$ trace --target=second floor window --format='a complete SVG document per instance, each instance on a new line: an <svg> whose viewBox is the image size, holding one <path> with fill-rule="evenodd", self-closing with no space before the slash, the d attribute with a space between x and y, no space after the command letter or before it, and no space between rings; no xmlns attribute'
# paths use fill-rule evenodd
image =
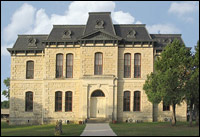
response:
<svg viewBox="0 0 200 137"><path fill-rule="evenodd" d="M101 53L95 53L95 66L94 70L95 68L94 73L96 75L102 75L102 73L103 69L102 71L103 67L102 68L103 64L103 54Z"/></svg>
<svg viewBox="0 0 200 137"><path fill-rule="evenodd" d="M73 54L67 54L66 57L66 77L68 78L72 78L73 76Z"/></svg>
<svg viewBox="0 0 200 137"><path fill-rule="evenodd" d="M63 54L57 54L56 57L56 78L61 78L63 75Z"/></svg>
<svg viewBox="0 0 200 137"><path fill-rule="evenodd" d="M134 78L140 78L141 76L141 54L140 53L136 53L134 56Z"/></svg>
<svg viewBox="0 0 200 137"><path fill-rule="evenodd" d="M34 77L34 62L32 61L27 61L26 68L26 79L33 79Z"/></svg>
<svg viewBox="0 0 200 137"><path fill-rule="evenodd" d="M126 53L124 56L124 78L130 78L131 76L131 54L130 53Z"/></svg>

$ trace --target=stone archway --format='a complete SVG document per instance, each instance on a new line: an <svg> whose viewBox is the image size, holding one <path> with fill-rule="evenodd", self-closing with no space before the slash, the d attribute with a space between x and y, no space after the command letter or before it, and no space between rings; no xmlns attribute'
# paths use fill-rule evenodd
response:
<svg viewBox="0 0 200 137"><path fill-rule="evenodd" d="M91 94L90 109L90 117L93 118L105 118L106 116L106 101L105 94L100 90L96 90Z"/></svg>

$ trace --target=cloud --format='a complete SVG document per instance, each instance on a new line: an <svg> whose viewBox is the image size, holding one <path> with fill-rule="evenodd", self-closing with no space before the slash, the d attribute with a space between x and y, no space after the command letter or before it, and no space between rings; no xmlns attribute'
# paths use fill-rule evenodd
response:
<svg viewBox="0 0 200 137"><path fill-rule="evenodd" d="M124 11L116 11L118 12L113 12L112 16L114 21L115 22L119 24L133 24L135 20L136 19L132 16L130 15L132 14L127 13L122 12Z"/></svg>
<svg viewBox="0 0 200 137"><path fill-rule="evenodd" d="M199 2L191 1L185 1L183 2L174 2L171 4L169 9L168 12L172 14L176 15L183 20L187 22L192 22L195 20L190 16L197 11L199 11Z"/></svg>
<svg viewBox="0 0 200 137"><path fill-rule="evenodd" d="M7 56L11 54L7 51L7 48L12 48L14 44L15 43L10 43L12 44L6 45L1 46L1 56L4 56L2 55Z"/></svg>
<svg viewBox="0 0 200 137"><path fill-rule="evenodd" d="M17 38L17 34L19 33L23 33L31 29L31 27L34 22L34 16L36 9L32 6L28 4L24 3L26 4L24 4L15 12L11 18L11 23L9 24L8 25L3 31L4 31L4 36L3 38L6 42L11 41Z"/></svg>
<svg viewBox="0 0 200 137"><path fill-rule="evenodd" d="M148 31L150 32L148 33L153 33L168 34L173 34L180 33L180 30L177 28L172 24L156 24L154 25L148 25L146 26Z"/></svg>

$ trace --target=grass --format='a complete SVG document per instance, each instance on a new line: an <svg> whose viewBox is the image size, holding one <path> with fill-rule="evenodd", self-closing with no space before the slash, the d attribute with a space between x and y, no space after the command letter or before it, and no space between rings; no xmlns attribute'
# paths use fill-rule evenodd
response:
<svg viewBox="0 0 200 137"><path fill-rule="evenodd" d="M110 124L110 126L113 130L118 136L199 136L199 126L189 127L187 122L178 122L176 126L170 126L172 125L168 122L154 122L152 123L124 123Z"/></svg>
<svg viewBox="0 0 200 137"><path fill-rule="evenodd" d="M54 136L54 131L55 125L38 125L26 126L28 125L12 126L9 125L5 122L1 122L1 136ZM85 127L85 125L70 124L68 125L63 125L62 129L63 131L62 137L63 136L80 136L80 135L83 131Z"/></svg>

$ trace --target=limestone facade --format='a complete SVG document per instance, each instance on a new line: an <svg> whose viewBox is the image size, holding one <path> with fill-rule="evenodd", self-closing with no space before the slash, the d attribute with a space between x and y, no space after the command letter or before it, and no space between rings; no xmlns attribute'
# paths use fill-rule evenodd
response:
<svg viewBox="0 0 200 137"><path fill-rule="evenodd" d="M45 47L41 52L29 53L11 52L11 72L10 95L10 124L37 124L54 123L58 120L62 120L65 122L68 120L73 122L84 121L91 118L92 110L97 108L93 108L92 93L97 90L101 90L105 95L103 98L103 105L99 104L103 109L103 117L109 120L126 121L131 118L134 120L140 120L149 122L158 121L163 121L167 118L170 118L172 114L172 108L168 111L163 111L163 104L153 105L148 99L143 88L147 75L153 72L154 68L153 64L156 53L156 49L153 43L143 44L131 44L133 45L111 42L105 43L91 43L93 44L78 43L71 45L67 43L63 45L46 43ZM94 75L95 54L100 51L103 55L103 66L102 75ZM131 53L131 78L124 78L124 53ZM134 53L141 53L141 78L134 78ZM66 78L66 56L69 52L73 54L73 78ZM59 78L56 78L56 54L63 53L63 77ZM25 95L27 91L33 92L33 112L25 112ZM186 121L186 112L187 108L185 103L182 103L181 106L177 106L177 120ZM62 109L59 113L55 111L55 91L62 91ZM68 112L65 112L65 92L70 91L72 92L72 111ZM26 63L30 60L34 62L34 75L33 79L26 79L26 72L27 68ZM130 91L130 111L123 111L123 106L124 92L126 91ZM140 100L140 111L133 111L134 101L134 91L140 91L141 95Z"/></svg>

